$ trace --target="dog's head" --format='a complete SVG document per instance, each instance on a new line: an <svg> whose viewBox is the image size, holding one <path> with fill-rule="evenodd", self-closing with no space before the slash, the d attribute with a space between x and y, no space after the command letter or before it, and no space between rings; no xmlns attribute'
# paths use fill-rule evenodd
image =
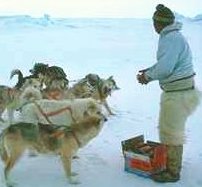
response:
<svg viewBox="0 0 202 187"><path fill-rule="evenodd" d="M32 67L34 68L29 70L32 75L34 75L38 76L40 74L45 75L49 66L48 64L40 63L35 63L34 67Z"/></svg>
<svg viewBox="0 0 202 187"><path fill-rule="evenodd" d="M19 97L20 101L20 105L23 105L24 103L33 102L31 101L42 99L41 86L40 80L39 82L38 79L33 78L31 79L27 79L24 84L22 88L21 87L21 92Z"/></svg>
<svg viewBox="0 0 202 187"><path fill-rule="evenodd" d="M101 89L101 94L105 97L110 96L113 91L121 89L117 86L117 85L115 80L114 80L113 76L110 76L109 78L101 80L102 82L101 81L101 86L100 91Z"/></svg>
<svg viewBox="0 0 202 187"><path fill-rule="evenodd" d="M47 88L50 89L64 89L68 87L69 81L66 77L67 77L66 73L64 71L61 67L55 66L49 66L47 70L44 77L44 82Z"/></svg>
<svg viewBox="0 0 202 187"><path fill-rule="evenodd" d="M22 87L21 90L23 90L28 87L31 87L35 89L41 90L42 88L42 84L40 80L41 79L35 78L29 78L31 79L26 79L25 82Z"/></svg>
<svg viewBox="0 0 202 187"><path fill-rule="evenodd" d="M107 121L107 119L105 115L103 114L102 107L96 100L89 98L88 106L87 107L86 111L84 111L84 118L92 117L93 116L98 118L103 121Z"/></svg>
<svg viewBox="0 0 202 187"><path fill-rule="evenodd" d="M87 75L86 74L85 78L87 81L91 86L95 86L100 80L100 78L97 74L93 74L91 73Z"/></svg>
<svg viewBox="0 0 202 187"><path fill-rule="evenodd" d="M58 66L52 66L48 67L48 68L46 72L46 75L51 78L54 79L66 79L67 75L66 74L62 68Z"/></svg>
<svg viewBox="0 0 202 187"><path fill-rule="evenodd" d="M84 118L77 122L83 125L82 126L86 128L88 126L95 126L100 127L98 126L103 125L103 123L107 121L107 119L105 115L102 115L104 114L100 112L96 112L98 113L93 115L88 115L87 112L84 116Z"/></svg>
<svg viewBox="0 0 202 187"><path fill-rule="evenodd" d="M56 79L50 80L52 79L44 79L45 87L46 85L46 90L57 90L62 91L66 89L67 87L68 89L68 86L66 80L62 79Z"/></svg>

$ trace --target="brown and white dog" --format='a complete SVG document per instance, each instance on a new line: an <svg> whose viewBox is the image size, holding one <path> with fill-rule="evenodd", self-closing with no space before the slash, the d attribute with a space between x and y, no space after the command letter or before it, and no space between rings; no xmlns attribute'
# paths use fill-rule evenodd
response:
<svg viewBox="0 0 202 187"><path fill-rule="evenodd" d="M52 153L60 155L65 172L69 183L76 184L79 182L72 171L71 167L72 157L74 156L78 149L82 147L95 137L96 137L102 128L105 119L102 114L98 113L93 116L87 116L80 121L71 125L71 127L45 124L37 124L26 123L22 122L11 125L2 132L0 136L0 154L1 158L5 165L4 172L7 186L11 187L12 183L9 179L9 174L11 170L15 165L18 159L21 157L25 150L30 148L40 153L46 153L44 154Z"/></svg>

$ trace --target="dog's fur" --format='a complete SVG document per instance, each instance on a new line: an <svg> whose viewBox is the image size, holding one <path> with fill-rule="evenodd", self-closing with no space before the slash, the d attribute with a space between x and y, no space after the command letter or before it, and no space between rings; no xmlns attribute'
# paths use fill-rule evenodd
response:
<svg viewBox="0 0 202 187"><path fill-rule="evenodd" d="M62 68L58 66L49 66L45 74L44 83L47 89L49 90L58 89L62 90L66 88L68 88L69 80L68 81L67 76L66 74Z"/></svg>
<svg viewBox="0 0 202 187"><path fill-rule="evenodd" d="M19 91L14 88L9 87L7 86L1 85L0 88L0 120L3 121L4 121L2 117L2 115L6 108L7 106L8 108L9 104L13 103L14 99L18 93L18 92Z"/></svg>
<svg viewBox="0 0 202 187"><path fill-rule="evenodd" d="M77 183L72 172L71 167L72 158L80 147L82 147L88 143L92 139L97 136L101 129L103 125L104 120L102 115L98 114L92 116L87 116L81 121L77 123L72 123L71 127L67 127L55 125L39 124L37 125L29 123L20 123L14 124L8 127L1 133L0 138L0 152L1 158L5 165L5 170L4 170L6 182L10 186L9 176L10 170L15 166L16 162L22 155L25 150L29 148L33 149L41 153L55 153L56 155L60 155L65 172L68 179L70 183Z"/></svg>
<svg viewBox="0 0 202 187"><path fill-rule="evenodd" d="M56 80L58 79L49 80L47 79L45 83L46 87L47 88L43 89L42 94L43 92L43 98L46 99L55 100L59 100L64 99L64 90L68 89L68 87L66 81L67 80L62 79Z"/></svg>
<svg viewBox="0 0 202 187"><path fill-rule="evenodd" d="M26 104L21 108L21 112L19 117L21 118L20 121L37 124L38 123L43 123L56 124L68 126L73 122L82 120L85 114L92 115L93 115L98 112L102 112L101 109L102 111L100 104L95 100L91 98L82 98L80 99L56 100L51 100L43 99L34 101L36 102Z"/></svg>
<svg viewBox="0 0 202 187"><path fill-rule="evenodd" d="M107 97L111 95L112 92L119 89L119 88L116 83L112 76L108 77L110 78L104 79L100 78L98 75L94 74L88 74L85 78L81 79L78 83L74 84L70 89L66 90L64 94L64 98L86 98L90 97L95 99L101 102L105 107L109 114L113 114L107 102Z"/></svg>
<svg viewBox="0 0 202 187"><path fill-rule="evenodd" d="M42 97L41 86L38 87L37 85L30 85L28 86L24 85L25 87L21 94L20 93L19 100L19 108L17 109L20 109L25 105L28 103L34 102L34 101L42 99Z"/></svg>
<svg viewBox="0 0 202 187"><path fill-rule="evenodd" d="M12 79L13 76L17 75L18 77L18 81L15 86L16 89L21 89L21 88L27 80L32 79L38 79L41 83L42 85L43 83L45 78L45 74L48 67L48 65L46 64L40 63L36 63L33 68L33 69L30 70L31 75L27 76L23 76L22 72L18 69L15 69L11 71L10 79Z"/></svg>
<svg viewBox="0 0 202 187"><path fill-rule="evenodd" d="M113 91L118 90L119 88L116 83L112 75L109 78L105 79L100 78L97 74L88 74L82 79L71 87L69 88L67 87L65 83L65 79L56 79L52 80L47 77L46 84L46 89L43 90L43 98L48 99L59 100L64 99L85 98L93 98L99 101L106 109L109 114L112 115L113 113L110 108L107 102L107 97L111 95Z"/></svg>
<svg viewBox="0 0 202 187"><path fill-rule="evenodd" d="M27 79L21 88L21 89L12 88L7 86L0 86L0 117L1 121L4 121L2 117L3 112L7 109L9 122L12 122L13 118L14 111L21 105L20 97L22 93L26 90L26 92L28 92L28 87L29 89L33 89L40 90L41 88L41 84L39 80L38 82L38 79L33 78L31 79ZM31 91L31 90L29 91L30 93Z"/></svg>
<svg viewBox="0 0 202 187"><path fill-rule="evenodd" d="M48 64L40 63L35 63L33 68L28 71L32 74L24 77L22 73L19 69L14 69L11 73L10 78L11 78L16 75L18 75L18 81L16 85L15 84L15 88L20 89L23 85L27 79L36 78L38 78L41 82L41 84L45 84L46 88L50 90L50 89L54 89L58 88L63 89L67 87L69 82L67 78L66 78L67 76L63 69L61 67L57 66L49 66Z"/></svg>

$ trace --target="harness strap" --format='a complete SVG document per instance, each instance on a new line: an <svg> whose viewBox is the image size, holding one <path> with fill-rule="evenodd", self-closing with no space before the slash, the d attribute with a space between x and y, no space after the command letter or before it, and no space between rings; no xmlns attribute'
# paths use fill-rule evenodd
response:
<svg viewBox="0 0 202 187"><path fill-rule="evenodd" d="M40 104L39 106L35 101L34 103L37 107L40 112L50 124L54 124L50 121L49 117L52 116L57 115L68 110L70 112L72 120L75 122L76 122L75 118L73 117L73 113L71 108L69 107L65 107L55 111L45 113L41 107L40 108Z"/></svg>
<svg viewBox="0 0 202 187"><path fill-rule="evenodd" d="M34 103L37 107L40 112L45 118L48 122L48 123L53 124L49 119L47 115L46 114L39 105L35 102Z"/></svg>
<svg viewBox="0 0 202 187"><path fill-rule="evenodd" d="M77 143L80 148L82 144L81 143L73 130L71 132Z"/></svg>
<svg viewBox="0 0 202 187"><path fill-rule="evenodd" d="M64 136L64 132L60 130L57 130L57 131L51 134L50 137L53 138L61 138L59 137Z"/></svg>
<svg viewBox="0 0 202 187"><path fill-rule="evenodd" d="M59 138L63 136L64 136L65 132L61 130L59 130L55 132L50 135L51 138ZM76 141L76 142L80 148L82 144L81 143L73 130L71 130L67 132L70 132Z"/></svg>

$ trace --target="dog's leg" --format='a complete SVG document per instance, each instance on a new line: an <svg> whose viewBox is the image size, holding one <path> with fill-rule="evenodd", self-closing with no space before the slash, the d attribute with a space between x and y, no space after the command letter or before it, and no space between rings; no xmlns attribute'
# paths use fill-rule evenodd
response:
<svg viewBox="0 0 202 187"><path fill-rule="evenodd" d="M102 102L104 103L103 104L107 111L110 115L115 115L111 110L106 100Z"/></svg>
<svg viewBox="0 0 202 187"><path fill-rule="evenodd" d="M1 115L0 113L0 122L4 122L4 120Z"/></svg>
<svg viewBox="0 0 202 187"><path fill-rule="evenodd" d="M8 110L7 108L8 120L10 124L13 122L14 110L9 108Z"/></svg>
<svg viewBox="0 0 202 187"><path fill-rule="evenodd" d="M3 122L4 122L4 119L2 117L3 111L4 113L5 107L1 105L0 106L0 121Z"/></svg>
<svg viewBox="0 0 202 187"><path fill-rule="evenodd" d="M80 183L76 177L74 176L78 175L76 173L72 173L71 168L71 164L72 158L70 157L66 157L68 156L61 155L61 159L63 164L63 167L65 171L65 173L67 177L70 184L78 184Z"/></svg>
<svg viewBox="0 0 202 187"><path fill-rule="evenodd" d="M16 184L12 182L9 178L9 174L12 168L13 168L17 161L19 159L23 152L23 149L21 149L18 147L19 148L15 147L13 144L12 146L14 146L14 147L11 148L11 152L10 150L6 161L5 164L4 174L6 182L7 187L12 187Z"/></svg>

